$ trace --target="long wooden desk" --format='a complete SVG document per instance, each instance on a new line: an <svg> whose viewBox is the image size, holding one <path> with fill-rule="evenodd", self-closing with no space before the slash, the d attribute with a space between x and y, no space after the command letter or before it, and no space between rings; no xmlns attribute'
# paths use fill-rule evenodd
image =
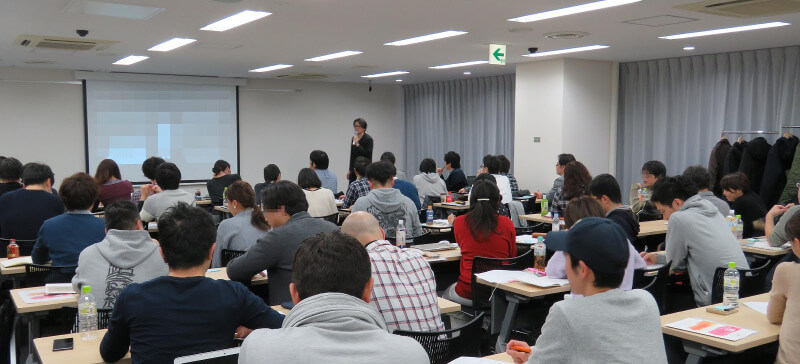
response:
<svg viewBox="0 0 800 364"><path fill-rule="evenodd" d="M749 239L742 239L739 241L742 248L743 252L752 254L759 255L766 257L781 257L787 254L791 251L791 247L783 248L773 248L769 249L751 246L754 242ZM766 240L766 237L759 237L757 238L751 238L758 240Z"/></svg>
<svg viewBox="0 0 800 364"><path fill-rule="evenodd" d="M442 262L457 261L461 259L461 253L460 248L455 248L457 249L452 249L433 252L424 252L425 254L426 260L430 263Z"/></svg>
<svg viewBox="0 0 800 364"><path fill-rule="evenodd" d="M40 359L41 364L62 363L98 364L105 363L100 356L99 349L101 341L107 330L103 329L96 332L96 338L89 341L83 341L80 337L80 333L76 333L54 336L38 338L33 340L34 347ZM69 350L53 352L52 348L54 339L73 338L73 349ZM131 355L129 351L124 358L116 363L131 363Z"/></svg>
<svg viewBox="0 0 800 364"><path fill-rule="evenodd" d="M704 357L720 355L711 351L708 347L736 353L762 345L777 341L781 325L770 324L767 320L765 315L746 306L742 302L769 302L769 293L762 294L741 299L738 312L725 316L706 312L706 307L698 308L661 316L662 333L683 339L685 349L689 354L688 362ZM666 325L686 318L699 318L757 331L756 333L737 341L731 341L668 327Z"/></svg>
<svg viewBox="0 0 800 364"><path fill-rule="evenodd" d="M438 296L438 303L440 310L441 314L445 314L450 313L457 312L461 310L461 305L457 303L445 299ZM284 314L288 314L290 310L283 307L279 305L271 306L274 310Z"/></svg>
<svg viewBox="0 0 800 364"><path fill-rule="evenodd" d="M24 274L25 272L25 266L23 265L11 267L7 267L7 268L0 265L0 274L4 275L4 276L20 274ZM8 260L7 258L0 258L0 262Z"/></svg>
<svg viewBox="0 0 800 364"><path fill-rule="evenodd" d="M657 220L653 221L640 222L640 231L637 237L642 237L662 234L666 234L667 228L666 220ZM520 215L518 218L530 221L541 223L552 224L552 218L547 216L543 216L539 214L529 214L525 215Z"/></svg>
<svg viewBox="0 0 800 364"><path fill-rule="evenodd" d="M513 363L514 362L513 358L504 352L496 354L495 354L488 356L482 357L485 359L493 360L503 362Z"/></svg>
<svg viewBox="0 0 800 364"><path fill-rule="evenodd" d="M464 211L469 210L469 204L467 203L463 204L459 204L444 202L446 203L435 203L431 206L438 208L450 210L460 211Z"/></svg>

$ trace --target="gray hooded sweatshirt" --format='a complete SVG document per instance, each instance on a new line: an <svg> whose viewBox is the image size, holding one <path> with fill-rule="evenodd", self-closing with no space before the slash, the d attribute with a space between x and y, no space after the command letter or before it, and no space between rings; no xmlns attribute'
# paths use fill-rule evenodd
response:
<svg viewBox="0 0 800 364"><path fill-rule="evenodd" d="M105 239L86 248L80 253L77 270L71 282L77 293L84 284L92 287L92 293L95 298L98 309L112 309L120 292L131 283L140 283L168 274L168 268L159 251L158 246L150 237L149 233L144 230L119 230L113 229L108 231Z"/></svg>
<svg viewBox="0 0 800 364"><path fill-rule="evenodd" d="M671 269L676 270L688 270L695 301L700 306L711 304L711 293L714 273L717 267L727 267L729 262L735 262L737 268L750 269L740 245L731 232L726 220L712 203L696 195L686 200L679 211L674 212L669 218L668 228L666 236L666 254L658 254L659 263L672 262Z"/></svg>
<svg viewBox="0 0 800 364"><path fill-rule="evenodd" d="M447 194L447 187L445 181L436 173L424 173L413 176L413 183L416 187L422 203L424 199L427 196L434 196L438 197ZM422 207L426 209L426 206Z"/></svg>
<svg viewBox="0 0 800 364"><path fill-rule="evenodd" d="M393 335L388 332L382 317L375 309L361 299L342 293L323 293L302 300L291 310L284 321L281 329L260 329L250 333L244 342L239 355L239 364L272 363L292 364L290 363L363 364L379 363L384 364L429 364L429 358L420 344L412 338Z"/></svg>
<svg viewBox="0 0 800 364"><path fill-rule="evenodd" d="M411 241L411 238L422 235L422 228L419 219L419 215L415 204L398 190L393 188L372 189L369 194L358 199L354 205L352 211L366 211L373 215L378 221L381 228L385 231L386 237L391 238L395 238L399 219L405 222L407 241Z"/></svg>

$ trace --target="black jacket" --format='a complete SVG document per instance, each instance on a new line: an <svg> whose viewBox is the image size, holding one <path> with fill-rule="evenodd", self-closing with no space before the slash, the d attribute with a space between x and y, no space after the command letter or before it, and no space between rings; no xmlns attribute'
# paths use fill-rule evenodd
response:
<svg viewBox="0 0 800 364"><path fill-rule="evenodd" d="M761 182L763 177L764 169L768 153L772 146L768 143L766 139L762 137L758 137L748 142L747 146L744 150L739 168L739 171L744 173L750 180L750 186L752 191L760 191Z"/></svg>
<svg viewBox="0 0 800 364"><path fill-rule="evenodd" d="M736 172L738 171L744 149L747 147L748 143L746 140L741 142L735 142L726 157L725 162L725 167L724 171L723 176L727 174Z"/></svg>
<svg viewBox="0 0 800 364"><path fill-rule="evenodd" d="M786 171L791 168L795 150L800 141L797 137L793 136L789 138L782 137L778 139L768 152L760 189L760 196L766 206L771 206L777 203L783 189L787 182L786 177Z"/></svg>
<svg viewBox="0 0 800 364"><path fill-rule="evenodd" d="M719 182L725 173L725 166L726 158L732 147L730 143L727 139L721 139L713 148L709 159L708 170L711 175L711 179L709 188L716 196L722 196L722 191Z"/></svg>

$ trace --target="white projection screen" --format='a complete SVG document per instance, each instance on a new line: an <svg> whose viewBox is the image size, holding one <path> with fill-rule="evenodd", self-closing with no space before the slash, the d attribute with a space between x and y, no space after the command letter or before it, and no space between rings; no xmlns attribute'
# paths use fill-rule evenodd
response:
<svg viewBox="0 0 800 364"><path fill-rule="evenodd" d="M141 163L150 156L158 156L176 164L180 168L183 182L202 181L212 178L211 168L216 160L223 159L229 162L235 174L238 170L238 136L237 91L235 86L91 80L85 80L86 122L86 137L88 173L93 174L100 161L107 158L113 159L120 167L122 178L135 182L147 182L141 171Z"/></svg>

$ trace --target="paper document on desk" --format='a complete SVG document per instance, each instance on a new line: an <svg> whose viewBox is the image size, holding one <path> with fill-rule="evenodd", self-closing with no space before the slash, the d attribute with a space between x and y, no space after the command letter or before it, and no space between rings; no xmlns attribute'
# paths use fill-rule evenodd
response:
<svg viewBox="0 0 800 364"><path fill-rule="evenodd" d="M537 240L535 237L534 239L532 235L529 234L525 234L527 235L522 235L516 236L516 243L518 244L522 244L531 245L537 242Z"/></svg>
<svg viewBox="0 0 800 364"><path fill-rule="evenodd" d="M545 277L540 277L528 272L518 271L493 270L475 275L482 279L491 283L498 283L521 282L541 287L550 287L563 286L569 284L568 280L564 279L557 279Z"/></svg>
<svg viewBox="0 0 800 364"><path fill-rule="evenodd" d="M504 363L504 362L488 359L473 357L460 357L448 363L449 364L495 364Z"/></svg>
<svg viewBox="0 0 800 364"><path fill-rule="evenodd" d="M45 302L61 300L72 296L72 294L64 294L46 295L45 288L41 288L41 289L19 292L20 296L25 303L29 304Z"/></svg>
<svg viewBox="0 0 800 364"><path fill-rule="evenodd" d="M758 332L756 331L742 328L735 326L715 322L698 318L688 318L668 324L665 326L682 330L732 341L737 341Z"/></svg>
<svg viewBox="0 0 800 364"><path fill-rule="evenodd" d="M2 265L2 267L6 268L28 264L33 264L31 256L23 256L25 257L21 257L10 259L0 262L0 265Z"/></svg>
<svg viewBox="0 0 800 364"><path fill-rule="evenodd" d="M767 310L768 302L741 302L748 307L761 313L766 315L767 314Z"/></svg>
<svg viewBox="0 0 800 364"><path fill-rule="evenodd" d="M551 287L564 286L569 284L569 281L566 279L559 279L544 277L540 277L530 273L521 272L525 274L523 274L518 277L517 281L533 285L539 287Z"/></svg>
<svg viewBox="0 0 800 364"><path fill-rule="evenodd" d="M762 238L759 239L752 238L746 239L747 243L744 244L751 247L763 249L774 250L785 250L790 248L790 243L788 242L780 246L776 247L771 246L767 240Z"/></svg>
<svg viewBox="0 0 800 364"><path fill-rule="evenodd" d="M76 293L73 288L71 283L49 283L45 285L45 292L47 295L66 294L72 294Z"/></svg>

